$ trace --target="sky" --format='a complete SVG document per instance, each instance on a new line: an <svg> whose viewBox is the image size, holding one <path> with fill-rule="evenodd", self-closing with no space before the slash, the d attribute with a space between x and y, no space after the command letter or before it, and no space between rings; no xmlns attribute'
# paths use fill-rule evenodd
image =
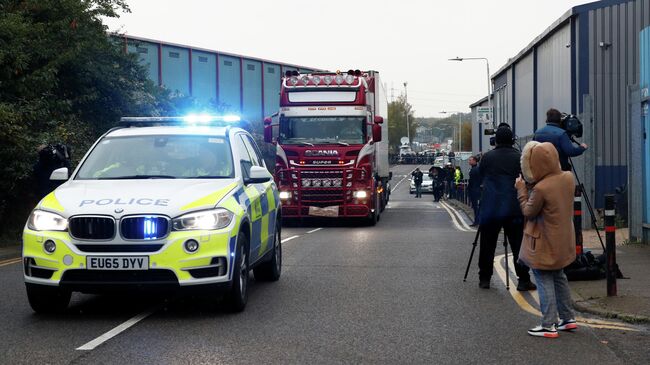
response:
<svg viewBox="0 0 650 365"><path fill-rule="evenodd" d="M487 68L484 60L456 62L447 59L457 57L480 57L489 59L490 74L494 73L573 6L589 2L585 0L455 0L451 1L431 0L274 0L175 0L126 0L132 13L123 14L117 19L106 19L109 30L141 37L333 71L355 69L379 71L387 90L389 101L403 93L406 81L408 99L417 117L445 117L440 112L470 112L469 105L487 95Z"/></svg>

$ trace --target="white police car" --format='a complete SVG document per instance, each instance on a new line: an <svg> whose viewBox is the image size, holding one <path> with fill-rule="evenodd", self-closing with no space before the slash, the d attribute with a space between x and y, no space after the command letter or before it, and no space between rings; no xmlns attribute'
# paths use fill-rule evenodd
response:
<svg viewBox="0 0 650 365"><path fill-rule="evenodd" d="M241 128L214 125L238 120L226 117L168 118L123 118L120 126L104 134L92 147L69 178L67 168L54 171L51 179L67 181L43 199L33 211L24 229L23 240L24 277L30 304L36 312L52 312L67 308L72 291L89 292L129 289L149 289L208 288L224 292L230 307L236 311L243 310L247 301L249 270L253 270L257 280L278 281L281 272L280 203L276 186L251 135Z"/></svg>

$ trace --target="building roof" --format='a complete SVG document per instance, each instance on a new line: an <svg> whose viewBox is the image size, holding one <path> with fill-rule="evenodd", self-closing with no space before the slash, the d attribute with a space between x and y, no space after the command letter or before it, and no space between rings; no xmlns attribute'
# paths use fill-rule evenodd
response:
<svg viewBox="0 0 650 365"><path fill-rule="evenodd" d="M114 36L121 38L126 38L127 40L133 40L158 44L175 47L190 49L194 51L200 51L233 57L273 64L291 67L300 69L304 69L316 71L326 71L326 70L292 64L284 62L280 62L261 58L254 57L208 49L180 44L161 41L142 37L116 33L109 33Z"/></svg>

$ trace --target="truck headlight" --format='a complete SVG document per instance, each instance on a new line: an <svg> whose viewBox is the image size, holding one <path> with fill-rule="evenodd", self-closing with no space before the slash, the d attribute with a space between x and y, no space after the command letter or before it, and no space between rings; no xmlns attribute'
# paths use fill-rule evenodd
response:
<svg viewBox="0 0 650 365"><path fill-rule="evenodd" d="M222 208L218 208L216 209L191 213L181 216L172 220L172 228L177 231L192 230L215 230L227 227L232 221L234 217L234 213Z"/></svg>
<svg viewBox="0 0 650 365"><path fill-rule="evenodd" d="M32 230L39 231L67 231L68 223L67 219L57 214L46 211L40 210L34 210L31 214L28 220L28 228Z"/></svg>
<svg viewBox="0 0 650 365"><path fill-rule="evenodd" d="M368 195L366 191L360 190L362 191L355 191L353 194L354 197L358 199L363 199L367 198Z"/></svg>
<svg viewBox="0 0 650 365"><path fill-rule="evenodd" d="M286 200L291 198L291 192L287 191L280 191L279 194L279 198L282 200Z"/></svg>

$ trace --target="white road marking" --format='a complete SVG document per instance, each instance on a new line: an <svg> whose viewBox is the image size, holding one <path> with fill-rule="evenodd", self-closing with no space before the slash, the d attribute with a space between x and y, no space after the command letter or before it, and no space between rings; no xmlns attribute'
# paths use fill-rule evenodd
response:
<svg viewBox="0 0 650 365"><path fill-rule="evenodd" d="M0 267L14 264L19 263L22 261L22 258L18 257L19 258L7 259L9 260L0 261Z"/></svg>
<svg viewBox="0 0 650 365"><path fill-rule="evenodd" d="M137 315L123 323L111 330L105 333L93 340L77 348L76 350L86 351L95 349L98 346L107 341L131 327L152 314L156 311L158 307L155 307L148 310Z"/></svg>
<svg viewBox="0 0 650 365"><path fill-rule="evenodd" d="M314 233L323 229L324 228L318 228L314 229L305 233L309 234Z"/></svg>
<svg viewBox="0 0 650 365"><path fill-rule="evenodd" d="M408 177L410 176L410 172L411 174L415 169L412 170L406 175L391 189L391 193L396 190L399 185ZM419 165L415 167L418 168L422 165Z"/></svg>
<svg viewBox="0 0 650 365"><path fill-rule="evenodd" d="M463 218L461 213L456 209L452 206L443 201L439 202L444 205L450 209L456 214L458 219L465 229L469 231L476 231L471 227L469 226Z"/></svg>
<svg viewBox="0 0 650 365"><path fill-rule="evenodd" d="M289 237L282 240L281 239L281 243L285 243L286 242L297 238L301 236L295 235L290 237Z"/></svg>
<svg viewBox="0 0 650 365"><path fill-rule="evenodd" d="M468 230L467 230L460 225L455 215L445 204L441 204L441 206L445 209L452 219L452 221L457 230L464 232L468 232Z"/></svg>

